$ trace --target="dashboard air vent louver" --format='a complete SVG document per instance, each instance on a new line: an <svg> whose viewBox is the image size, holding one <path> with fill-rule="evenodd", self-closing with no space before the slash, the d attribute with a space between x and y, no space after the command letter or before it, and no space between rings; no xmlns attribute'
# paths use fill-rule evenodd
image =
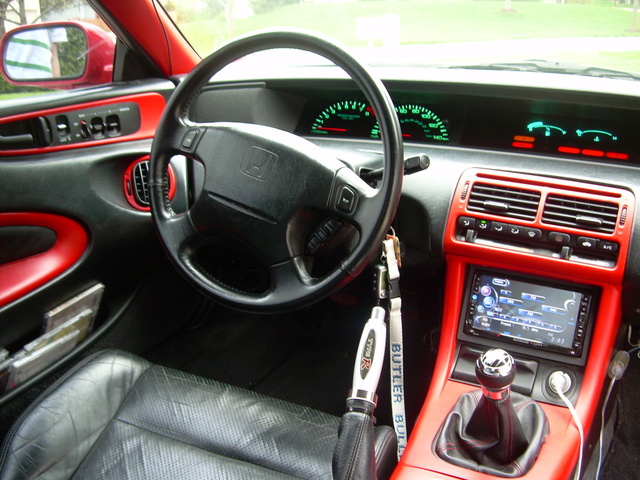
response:
<svg viewBox="0 0 640 480"><path fill-rule="evenodd" d="M467 208L473 211L482 212L514 218L526 220L535 220L541 196L540 192L523 189L483 183L475 183L471 191Z"/></svg>
<svg viewBox="0 0 640 480"><path fill-rule="evenodd" d="M149 207L149 190L148 186L149 172L149 160L138 162L135 166L132 173L135 199L142 207Z"/></svg>
<svg viewBox="0 0 640 480"><path fill-rule="evenodd" d="M600 201L588 199L553 194L548 196L544 207L542 220L546 223L604 233L613 233L615 230L619 207L617 203Z"/></svg>

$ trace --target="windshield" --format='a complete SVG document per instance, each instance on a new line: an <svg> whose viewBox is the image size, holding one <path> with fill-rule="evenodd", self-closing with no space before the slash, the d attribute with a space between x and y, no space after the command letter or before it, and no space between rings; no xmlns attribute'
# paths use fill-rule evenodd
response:
<svg viewBox="0 0 640 480"><path fill-rule="evenodd" d="M337 39L348 46L362 50L369 63L384 65L430 65L519 70L537 70L537 65L555 63L555 70L564 73L581 73L575 64L632 72L640 72L640 33L637 27L637 11L625 1L591 0L536 0L532 1L426 0L400 1L308 0L214 0L207 2L180 2L173 0L160 0L198 53L203 57L231 38L257 29L291 27L315 30ZM530 62L523 67L517 64L524 61ZM597 76L607 76L600 69ZM555 71L544 68L538 71Z"/></svg>

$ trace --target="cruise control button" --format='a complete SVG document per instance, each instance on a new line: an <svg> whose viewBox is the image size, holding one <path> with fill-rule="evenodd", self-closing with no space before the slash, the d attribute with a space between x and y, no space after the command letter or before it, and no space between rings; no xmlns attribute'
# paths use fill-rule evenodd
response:
<svg viewBox="0 0 640 480"><path fill-rule="evenodd" d="M571 242L571 238L569 234L557 232L549 232L548 237L550 242L562 245L567 245Z"/></svg>
<svg viewBox="0 0 640 480"><path fill-rule="evenodd" d="M334 218L331 218L326 221L322 227L322 230L328 235L332 237L333 236L337 233L340 228L342 224L339 220Z"/></svg>
<svg viewBox="0 0 640 480"><path fill-rule="evenodd" d="M594 238L581 236L577 238L577 243L579 247L586 249L594 250L595 249L597 244L597 240Z"/></svg>
<svg viewBox="0 0 640 480"><path fill-rule="evenodd" d="M185 150L189 150L192 148L195 141L199 133L199 130L195 129L187 132L184 136L182 142L182 146Z"/></svg>
<svg viewBox="0 0 640 480"><path fill-rule="evenodd" d="M314 235L307 241L306 248L307 252L310 254L314 254L323 244L321 240L315 235Z"/></svg>
<svg viewBox="0 0 640 480"><path fill-rule="evenodd" d="M345 213L352 213L355 208L355 203L357 198L355 191L351 187L347 186L343 186L338 197L336 204L336 208L341 211Z"/></svg>

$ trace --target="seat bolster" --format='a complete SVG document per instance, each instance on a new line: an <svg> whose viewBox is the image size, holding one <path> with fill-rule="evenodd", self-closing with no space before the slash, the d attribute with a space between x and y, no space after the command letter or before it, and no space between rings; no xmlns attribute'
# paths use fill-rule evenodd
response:
<svg viewBox="0 0 640 480"><path fill-rule="evenodd" d="M139 378L152 365L144 360L125 352L113 351L104 351L85 360L48 389L32 407L23 414L5 440L0 456L0 479L47 478L69 478L78 467L99 436L112 419ZM75 422L76 418L82 418L83 422Z"/></svg>
<svg viewBox="0 0 640 480"><path fill-rule="evenodd" d="M375 455L377 475L378 480L385 480L390 478L398 462L398 442L394 429L385 425L375 427Z"/></svg>

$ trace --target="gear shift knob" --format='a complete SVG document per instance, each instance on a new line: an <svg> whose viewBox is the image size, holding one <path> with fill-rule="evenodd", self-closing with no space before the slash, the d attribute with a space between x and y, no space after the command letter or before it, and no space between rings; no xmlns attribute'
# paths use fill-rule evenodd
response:
<svg viewBox="0 0 640 480"><path fill-rule="evenodd" d="M513 358L509 353L502 349L490 349L481 355L477 360L475 371L477 379L481 386L483 395L489 399L494 400L500 400L508 398L510 390L510 386L515 378L516 368L515 362Z"/></svg>

